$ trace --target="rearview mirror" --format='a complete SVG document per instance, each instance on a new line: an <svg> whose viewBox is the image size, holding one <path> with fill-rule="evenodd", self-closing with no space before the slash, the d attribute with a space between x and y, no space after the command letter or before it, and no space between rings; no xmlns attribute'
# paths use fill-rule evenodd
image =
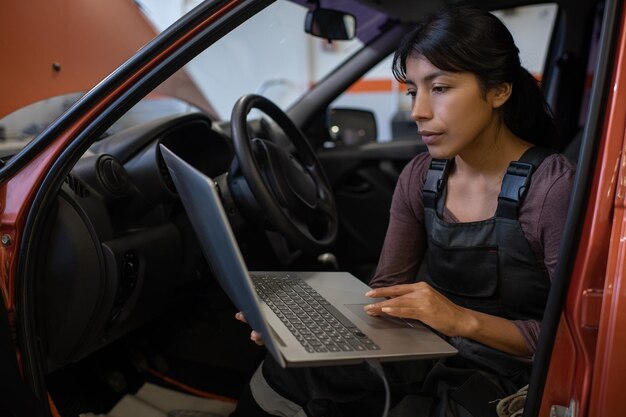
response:
<svg viewBox="0 0 626 417"><path fill-rule="evenodd" d="M330 40L349 40L354 38L356 30L356 20L354 15L331 9L317 8L308 12L305 21L305 32L317 37L324 38Z"/></svg>

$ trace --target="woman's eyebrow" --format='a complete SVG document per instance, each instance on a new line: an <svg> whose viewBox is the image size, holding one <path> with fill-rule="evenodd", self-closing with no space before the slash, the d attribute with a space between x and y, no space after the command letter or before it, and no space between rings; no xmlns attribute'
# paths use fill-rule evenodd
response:
<svg viewBox="0 0 626 417"><path fill-rule="evenodd" d="M428 74L422 78L421 77L421 82L430 82L435 79L442 76L447 76L451 75L451 72L442 70L438 70ZM405 84L413 86L416 86L418 83L410 79L405 80Z"/></svg>
<svg viewBox="0 0 626 417"><path fill-rule="evenodd" d="M431 81L436 78L443 76L447 76L451 74L450 73L449 71L438 70L440 71L435 71L423 77L423 81Z"/></svg>

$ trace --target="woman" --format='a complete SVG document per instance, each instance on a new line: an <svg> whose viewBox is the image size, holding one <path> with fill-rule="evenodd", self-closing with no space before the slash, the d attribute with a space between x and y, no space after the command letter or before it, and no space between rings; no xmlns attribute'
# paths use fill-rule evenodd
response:
<svg viewBox="0 0 626 417"><path fill-rule="evenodd" d="M436 361L416 361L384 365L396 401L410 391L433 397L432 408L423 415L495 416L495 400L512 394L527 383L542 316L555 267L575 166L564 157L548 150L557 132L550 113L534 78L520 65L519 52L508 30L494 15L475 9L453 8L429 17L404 39L394 57L393 75L406 85L412 100L411 114L429 153L416 156L402 172L393 198L389 228L369 296L389 299L365 307L371 315L383 314L420 320L449 340L460 351L457 356ZM293 370L280 369L269 358L255 376L235 415L277 415L380 415L382 401L381 384L365 365Z"/></svg>

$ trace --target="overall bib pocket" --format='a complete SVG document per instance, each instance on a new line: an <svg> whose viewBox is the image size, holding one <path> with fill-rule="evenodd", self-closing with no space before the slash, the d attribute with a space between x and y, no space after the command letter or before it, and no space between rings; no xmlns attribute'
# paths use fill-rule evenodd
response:
<svg viewBox="0 0 626 417"><path fill-rule="evenodd" d="M498 284L498 251L496 246L465 247L445 247L430 239L427 258L427 267L431 283L435 288L456 296L468 298L490 298L496 295Z"/></svg>

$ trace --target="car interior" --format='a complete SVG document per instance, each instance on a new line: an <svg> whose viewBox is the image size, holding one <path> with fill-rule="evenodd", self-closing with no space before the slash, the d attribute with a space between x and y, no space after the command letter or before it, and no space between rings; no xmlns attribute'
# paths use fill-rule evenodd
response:
<svg viewBox="0 0 626 417"><path fill-rule="evenodd" d="M49 196L30 234L38 237L24 261L28 266L20 303L24 307L22 337L35 341L36 349L28 352L29 366L39 372L42 385L61 416L77 416L82 413L107 413L125 394L137 391L145 381L197 395L235 400L264 356L264 349L249 341L250 327L234 319L236 309L213 278L159 150L161 143L217 182L228 216L249 270L346 270L366 282L373 274L386 232L388 213L396 181L404 164L426 148L418 138L343 143L331 134L330 126L377 128L370 112L329 107L333 101L392 52L405 32L424 15L448 4L471 4L491 11L538 3L515 0L466 0L395 2L356 0L348 2L321 2L323 6L346 12L340 4L374 10L386 20L363 39L365 47L354 54L339 68L321 80L284 112L267 100L256 100L252 92L235 104L231 120L218 120L202 111L170 115L114 131L104 124L90 134L91 144L86 152L76 150L75 163L64 175L62 185ZM558 9L540 82L559 126L558 150L580 163L579 193L583 196L600 121L600 103L606 99L606 69L612 40L602 33L611 18L604 1L584 0L576 2L556 0ZM298 202L311 186L327 187L324 208L311 210ZM551 337L543 336L535 367L547 368ZM568 260L564 256L560 280L553 291L566 291ZM553 295L552 316L557 322L562 296ZM314 173L315 184L306 183L298 173L304 169ZM286 216L272 204L276 200L292 214ZM248 117L251 108L262 111L263 116ZM581 226L572 210L571 228ZM278 198L258 199L262 193L271 193ZM306 162L310 151L320 162ZM292 154L304 162L294 164ZM303 0L295 3L316 6Z"/></svg>

